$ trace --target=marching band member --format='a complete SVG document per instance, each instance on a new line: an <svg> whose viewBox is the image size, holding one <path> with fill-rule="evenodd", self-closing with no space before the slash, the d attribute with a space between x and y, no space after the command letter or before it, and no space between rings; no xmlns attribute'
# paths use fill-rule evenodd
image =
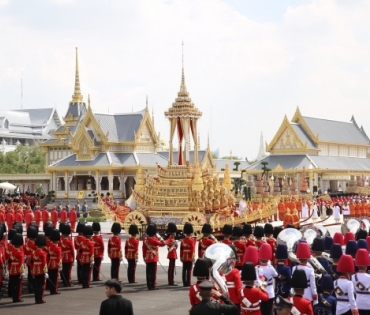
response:
<svg viewBox="0 0 370 315"><path fill-rule="evenodd" d="M297 246L296 256L300 262L299 265L294 266L292 270L292 274L296 270L304 270L306 274L307 280L307 288L304 289L303 297L311 301L317 302L318 297L317 292L314 270L311 267L307 266L307 262L311 257L310 248L308 244L304 242L300 242Z"/></svg>
<svg viewBox="0 0 370 315"><path fill-rule="evenodd" d="M275 254L275 258L277 262L275 267L278 274L275 278L275 295L277 296L279 295L285 298L289 297L291 286L291 270L289 266L285 265L285 261L288 259L288 255L287 246L283 244L278 244Z"/></svg>
<svg viewBox="0 0 370 315"><path fill-rule="evenodd" d="M24 301L21 299L22 289L22 284L24 276L24 260L23 243L23 238L21 234L16 233L13 235L11 235L11 245L8 249L9 255L9 288L8 292L9 296L13 298L13 303L22 302ZM9 231L8 237L11 233Z"/></svg>
<svg viewBox="0 0 370 315"><path fill-rule="evenodd" d="M71 232L71 229L69 225L64 225L62 229L60 231L62 235L59 244L62 250L62 269L61 276L63 283L64 287L72 287L73 285L71 278L72 264L73 266L74 260L74 245L72 241L70 236Z"/></svg>
<svg viewBox="0 0 370 315"><path fill-rule="evenodd" d="M42 212L42 217L43 225L45 225L49 220L49 212L47 206L45 206Z"/></svg>
<svg viewBox="0 0 370 315"><path fill-rule="evenodd" d="M68 218L68 214L65 207L63 207L60 213L60 222L65 223L67 223Z"/></svg>
<svg viewBox="0 0 370 315"><path fill-rule="evenodd" d="M269 299L269 294L260 287L258 288L253 285L257 279L254 266L250 263L245 263L242 268L242 272L241 279L245 285L244 289L240 290L240 297L241 303L242 315L259 315L270 314L272 313L265 313L261 303L268 303Z"/></svg>
<svg viewBox="0 0 370 315"><path fill-rule="evenodd" d="M292 310L293 315L294 314L298 314L313 315L313 308L311 302L311 300L309 300L303 297L304 290L307 288L307 278L306 274L304 270L297 269L293 272L291 285L294 290L295 293L292 299L293 304L294 306Z"/></svg>
<svg viewBox="0 0 370 315"><path fill-rule="evenodd" d="M251 246L255 246L255 242L252 231L252 226L249 224L244 224L243 227L242 232L246 239L246 247Z"/></svg>
<svg viewBox="0 0 370 315"><path fill-rule="evenodd" d="M72 208L69 213L69 220L71 227L72 232L76 232L75 231L77 220L77 213L74 206L73 208L72 206Z"/></svg>
<svg viewBox="0 0 370 315"><path fill-rule="evenodd" d="M91 281L100 281L100 270L105 248L103 239L101 235L99 235L101 230L101 227L99 222L93 222L92 226L93 232L92 241L94 245L94 261L93 270L92 275L93 273L93 280ZM71 209L70 215L72 214L73 208Z"/></svg>
<svg viewBox="0 0 370 315"><path fill-rule="evenodd" d="M356 297L356 302L360 315L366 315L370 313L370 301L369 297L370 279L370 275L366 272L368 267L370 263L368 250L362 248L357 251L355 259L356 265L360 271L352 275L351 279L353 284L354 290Z"/></svg>
<svg viewBox="0 0 370 315"><path fill-rule="evenodd" d="M204 253L209 246L215 243L214 239L211 238L212 228L210 224L206 223L205 223L202 228L201 232L203 235L203 237L199 240L198 247L198 258L203 258L204 254Z"/></svg>
<svg viewBox="0 0 370 315"><path fill-rule="evenodd" d="M120 223L116 222L114 222L111 227L111 231L113 235L108 241L108 256L111 260L111 279L115 279L119 280L119 276L120 262L122 261L123 253L122 255L121 244L121 240L119 236L120 233L122 228L121 227Z"/></svg>
<svg viewBox="0 0 370 315"><path fill-rule="evenodd" d="M240 272L237 268L233 268L225 277L227 288L228 288L229 298L237 307L238 314L240 314L240 293L242 289L242 285ZM235 252L236 252L235 248L232 244L228 246L232 247Z"/></svg>
<svg viewBox="0 0 370 315"><path fill-rule="evenodd" d="M76 231L78 234L74 239L74 247L76 251L77 271L77 279L79 284L83 283L82 282L82 277L81 275L82 271L82 267L80 261L81 254L80 249L81 245L85 238L83 234L85 223L82 222L78 222Z"/></svg>
<svg viewBox="0 0 370 315"><path fill-rule="evenodd" d="M354 295L354 287L352 281L350 281L351 274L355 271L352 257L346 254L341 256L338 263L337 270L341 275L338 280L334 281L334 288L337 300L336 315L358 315L358 310L356 301Z"/></svg>
<svg viewBox="0 0 370 315"><path fill-rule="evenodd" d="M35 240L38 234L38 229L34 226L29 226L27 230L27 237L25 241L24 248L24 252L27 269L28 293L34 293L34 279L31 273L31 262L30 258L33 252L37 247L35 243Z"/></svg>
<svg viewBox="0 0 370 315"><path fill-rule="evenodd" d="M180 249L180 259L183 264L182 275L183 287L189 287L191 283L191 279L192 265L194 260L195 254L195 240L192 236L193 231L193 227L191 223L185 222L183 229L183 233L186 237L181 240Z"/></svg>
<svg viewBox="0 0 370 315"><path fill-rule="evenodd" d="M189 291L189 296L190 304L193 306L200 303L201 301L199 285L201 282L209 278L209 269L210 267L208 263L206 258L198 258L195 262L193 272L193 276L197 278L197 282L193 285L190 286Z"/></svg>
<svg viewBox="0 0 370 315"><path fill-rule="evenodd" d="M255 239L255 245L258 249L260 248L262 244L267 243L263 240L264 234L264 229L263 227L258 225L258 226L255 227L253 235L254 235Z"/></svg>
<svg viewBox="0 0 370 315"><path fill-rule="evenodd" d="M94 244L91 239L93 234L93 231L92 226L88 225L84 227L84 234L85 238L81 244L81 248L80 250L82 251L80 260L82 268L82 274L81 272L82 280L82 288L85 289L90 288L90 283L92 267L94 266Z"/></svg>
<svg viewBox="0 0 370 315"><path fill-rule="evenodd" d="M334 243L331 248L330 253L330 257L333 261L333 262L330 266L329 274L332 276L333 280L337 280L338 279L340 275L338 271L337 273L337 266L340 258L343 254L342 248L340 244Z"/></svg>
<svg viewBox="0 0 370 315"><path fill-rule="evenodd" d="M229 245L231 245L233 243L230 239L232 234L232 225L228 224L225 224L223 227L222 232L224 239L223 237L222 243Z"/></svg>
<svg viewBox="0 0 370 315"><path fill-rule="evenodd" d="M50 236L50 240L54 243L48 247L48 266L49 282L53 283L49 287L51 295L55 295L60 294L59 290L58 277L59 272L62 271L62 248L58 245L60 240L60 233L58 229L54 229Z"/></svg>
<svg viewBox="0 0 370 315"><path fill-rule="evenodd" d="M127 239L125 243L125 258L126 258L128 262L127 275L129 283L136 283L135 277L136 275L136 268L138 257L138 252L139 240L137 239L137 235L139 235L139 232L136 224L131 224L128 231L131 237Z"/></svg>
<svg viewBox="0 0 370 315"><path fill-rule="evenodd" d="M175 224L171 222L169 222L167 228L167 232L165 233L169 234L168 240L169 239L172 241L169 243L173 243L172 245L168 246L168 251L167 258L169 259L168 276L168 284L171 286L177 286L177 285L174 281L175 270L176 266L177 252L177 243L175 239L177 232L177 228Z"/></svg>
<svg viewBox="0 0 370 315"><path fill-rule="evenodd" d="M319 294L318 302L314 307L314 314L317 315L335 315L336 313L336 303L337 303L335 298L333 295L334 287L334 283L332 277L328 274L326 275L322 275L320 285L323 292L322 294Z"/></svg>
<svg viewBox="0 0 370 315"><path fill-rule="evenodd" d="M243 265L243 258L246 247L245 238L242 233L242 229L238 226L234 226L233 231L233 237L237 238L233 243L234 247L235 245L236 254L237 254L235 266L237 269L241 270Z"/></svg>
<svg viewBox="0 0 370 315"><path fill-rule="evenodd" d="M312 256L316 258L320 264L324 267L325 270L328 274L330 271L330 265L327 259L323 258L322 255L325 249L325 245L324 240L323 238L318 238L316 237L313 241L312 245L311 246L311 252ZM317 291L318 293L322 293L322 291L320 285L320 279L316 277L316 283Z"/></svg>
<svg viewBox="0 0 370 315"><path fill-rule="evenodd" d="M270 245L264 242L259 249L259 263L260 261L259 268L262 270L264 279L263 279L267 284L265 288L270 300L261 302L261 310L262 314L272 314L273 303L275 295L273 284L273 278L277 277L278 275L276 271L273 267L269 262L272 256L272 250Z"/></svg>
<svg viewBox="0 0 370 315"><path fill-rule="evenodd" d="M266 238L266 242L270 245L272 249L272 253L273 255L271 261L275 260L274 259L274 254L276 250L277 245L277 241L273 236L273 227L270 223L266 223L264 227L264 233Z"/></svg>
<svg viewBox="0 0 370 315"><path fill-rule="evenodd" d="M31 262L31 272L34 279L35 304L41 304L45 303L44 297L45 285L45 280L49 278L48 274L47 261L47 254L43 249L46 245L46 239L45 235L40 234L36 237L35 244L37 247L35 251L32 254L30 258Z"/></svg>

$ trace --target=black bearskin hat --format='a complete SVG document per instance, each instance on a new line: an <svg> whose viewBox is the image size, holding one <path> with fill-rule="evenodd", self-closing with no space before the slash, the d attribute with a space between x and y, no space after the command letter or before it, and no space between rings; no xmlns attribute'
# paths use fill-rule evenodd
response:
<svg viewBox="0 0 370 315"><path fill-rule="evenodd" d="M190 222L186 222L184 225L183 229L183 233L188 235L193 233L193 227L191 223Z"/></svg>
<svg viewBox="0 0 370 315"><path fill-rule="evenodd" d="M236 237L241 237L243 235L241 227L237 226L234 226L232 233L233 236Z"/></svg>
<svg viewBox="0 0 370 315"><path fill-rule="evenodd" d="M53 242L59 241L60 239L60 233L58 229L54 229L51 234L50 236L50 240Z"/></svg>
<svg viewBox="0 0 370 315"><path fill-rule="evenodd" d="M92 236L93 234L93 230L92 226L88 225L86 225L84 229L84 233L83 231L84 236Z"/></svg>
<svg viewBox="0 0 370 315"><path fill-rule="evenodd" d="M283 228L281 227L274 227L273 234L273 236L276 240L278 236L281 231L283 231Z"/></svg>
<svg viewBox="0 0 370 315"><path fill-rule="evenodd" d="M76 230L77 233L83 233L85 225L86 224L82 222L78 222Z"/></svg>
<svg viewBox="0 0 370 315"><path fill-rule="evenodd" d="M222 233L222 234L227 235L231 235L232 233L232 229L233 231L232 225L228 224L226 224L223 226Z"/></svg>
<svg viewBox="0 0 370 315"><path fill-rule="evenodd" d="M210 224L209 223L205 223L202 228L201 233L206 234L211 234L212 232L212 228Z"/></svg>
<svg viewBox="0 0 370 315"><path fill-rule="evenodd" d="M296 269L293 273L291 282L291 286L292 288L303 289L307 288L307 277L305 271L303 270Z"/></svg>
<svg viewBox="0 0 370 315"><path fill-rule="evenodd" d="M152 223L148 225L147 228L146 233L148 236L152 236L156 235L157 231L157 226L153 223Z"/></svg>
<svg viewBox="0 0 370 315"><path fill-rule="evenodd" d="M246 235L251 235L252 233L252 226L249 224L244 224L242 231L243 234Z"/></svg>
<svg viewBox="0 0 370 315"><path fill-rule="evenodd" d="M17 232L16 230L12 228L12 229L9 230L8 235L8 241L12 241L14 235L18 233Z"/></svg>
<svg viewBox="0 0 370 315"><path fill-rule="evenodd" d="M175 223L169 222L167 227L167 231L165 232L170 233L177 233L177 228Z"/></svg>
<svg viewBox="0 0 370 315"><path fill-rule="evenodd" d="M61 232L63 235L70 235L71 233L71 228L69 224L66 224Z"/></svg>
<svg viewBox="0 0 370 315"><path fill-rule="evenodd" d="M200 258L196 260L193 271L193 275L194 277L203 278L207 278L209 275L209 266L205 258Z"/></svg>
<svg viewBox="0 0 370 315"><path fill-rule="evenodd" d="M272 224L268 223L267 222L264 226L264 234L269 235L273 234L273 228Z"/></svg>
<svg viewBox="0 0 370 315"><path fill-rule="evenodd" d="M12 236L12 240L11 241L13 246L17 247L18 246L22 246L24 243L23 236L21 234L17 233L16 233ZM10 235L10 232L9 233Z"/></svg>
<svg viewBox="0 0 370 315"><path fill-rule="evenodd" d="M92 227L93 231L95 232L99 232L101 231L101 227L99 222L93 222Z"/></svg>
<svg viewBox="0 0 370 315"><path fill-rule="evenodd" d="M36 237L35 244L36 246L41 247L42 247L46 246L46 239L45 235L41 234L40 234Z"/></svg>
<svg viewBox="0 0 370 315"><path fill-rule="evenodd" d="M139 232L138 228L136 224L131 224L129 228L128 234L129 233L131 235L135 235L139 234Z"/></svg>
<svg viewBox="0 0 370 315"><path fill-rule="evenodd" d="M34 226L29 226L27 230L27 238L29 239L33 239L37 237L38 233L38 229Z"/></svg>
<svg viewBox="0 0 370 315"><path fill-rule="evenodd" d="M120 223L116 222L115 221L112 225L111 230L111 232L115 234L119 234L120 233L122 229Z"/></svg>
<svg viewBox="0 0 370 315"><path fill-rule="evenodd" d="M256 278L256 273L255 268L253 264L254 263L245 263L242 268L241 279L243 281L254 281L258 278Z"/></svg>
<svg viewBox="0 0 370 315"><path fill-rule="evenodd" d="M263 237L264 235L264 228L261 226L256 226L254 230L254 234L252 234L256 237Z"/></svg>

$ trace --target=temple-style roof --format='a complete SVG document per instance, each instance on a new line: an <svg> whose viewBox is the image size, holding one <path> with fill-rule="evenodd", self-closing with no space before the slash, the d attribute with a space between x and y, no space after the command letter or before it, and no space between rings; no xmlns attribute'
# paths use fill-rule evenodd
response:
<svg viewBox="0 0 370 315"><path fill-rule="evenodd" d="M276 166L280 165L283 169L301 169L304 167L303 166L307 167L309 166L311 162L307 155L269 155L263 159L253 164L246 168L248 170L262 170L262 162L266 162L268 163L267 167L273 170Z"/></svg>
<svg viewBox="0 0 370 315"><path fill-rule="evenodd" d="M300 125L293 123L290 124L294 131L302 142L305 143L307 143L307 147L310 148L315 148L317 147L310 137L308 135Z"/></svg>
<svg viewBox="0 0 370 315"><path fill-rule="evenodd" d="M29 109L15 110L18 112L28 113L29 115L30 121L33 126L44 126L48 124L53 117L57 124L57 125L61 125L61 121L59 116L56 111L55 108L39 108L35 109Z"/></svg>
<svg viewBox="0 0 370 315"><path fill-rule="evenodd" d="M118 141L125 142L131 142L135 140L135 135L138 131L141 123L144 117L145 111L144 109L143 111L130 113L120 114L113 114L93 113L100 126L103 132L108 134L109 141L118 142Z"/></svg>
<svg viewBox="0 0 370 315"><path fill-rule="evenodd" d="M368 145L370 144L367 138L363 134L353 123L349 122L336 121L327 119L315 118L303 116L305 121L311 130L314 134L318 134L320 141L328 142L343 143L347 143L361 145Z"/></svg>

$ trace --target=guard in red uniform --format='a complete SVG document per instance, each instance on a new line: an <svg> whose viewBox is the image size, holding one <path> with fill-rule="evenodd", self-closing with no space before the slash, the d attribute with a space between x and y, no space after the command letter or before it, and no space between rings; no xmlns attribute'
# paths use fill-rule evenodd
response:
<svg viewBox="0 0 370 315"><path fill-rule="evenodd" d="M209 278L209 268L211 267L208 263L206 258L201 258L196 260L193 271L193 276L197 278L197 280L196 284L191 285L189 289L189 298L191 306L201 303L202 299L200 295L200 293L199 284L203 281Z"/></svg>
<svg viewBox="0 0 370 315"><path fill-rule="evenodd" d="M266 238L266 242L271 246L272 252L272 256L270 260L273 263L271 264L275 264L274 254L276 250L277 245L277 241L273 236L273 227L270 223L266 223L264 227L264 233Z"/></svg>
<svg viewBox="0 0 370 315"><path fill-rule="evenodd" d="M52 245L48 247L48 267L49 281L51 284L49 287L51 295L61 294L58 290L58 275L61 270L62 272L62 251L59 245L60 238L60 234L59 230L55 229L51 232L50 239Z"/></svg>
<svg viewBox="0 0 370 315"><path fill-rule="evenodd" d="M237 257L236 261L235 266L238 270L241 270L243 265L243 257L246 249L245 236L243 236L242 229L238 226L234 226L233 231L233 237L237 239L233 242L234 247L235 246Z"/></svg>
<svg viewBox="0 0 370 315"><path fill-rule="evenodd" d="M25 219L26 226L26 230L28 228L32 221L33 223L34 219L34 216L32 211L31 208L28 208L25 213L24 219Z"/></svg>
<svg viewBox="0 0 370 315"><path fill-rule="evenodd" d="M158 251L158 247L167 245L171 246L174 243L172 239L164 240L156 238L157 228L155 224L149 224L146 231L147 235L144 239L143 244L143 257L146 264L146 278L148 290L156 290L156 275L157 271Z"/></svg>
<svg viewBox="0 0 370 315"><path fill-rule="evenodd" d="M244 237L245 235L246 243L246 247L251 246L256 246L255 244L255 240L252 234L252 226L249 224L245 224L244 223L242 231Z"/></svg>
<svg viewBox="0 0 370 315"><path fill-rule="evenodd" d="M258 250L255 246L250 246L248 247L247 247L243 257L243 265L246 263L251 263L255 266L257 266L259 263Z"/></svg>
<svg viewBox="0 0 370 315"><path fill-rule="evenodd" d="M66 210L66 208L62 208L61 212L60 213L60 222L63 223L67 223L68 218L68 214Z"/></svg>
<svg viewBox="0 0 370 315"><path fill-rule="evenodd" d="M34 220L38 228L39 226L40 228L40 223L42 218L42 214L39 206L37 206L34 212Z"/></svg>
<svg viewBox="0 0 370 315"><path fill-rule="evenodd" d="M230 239L232 234L232 229L233 229L231 225L229 224L225 224L222 230L223 237L222 243L229 245L231 245L233 243Z"/></svg>
<svg viewBox="0 0 370 315"><path fill-rule="evenodd" d="M83 289L90 288L90 285L91 273L94 262L94 244L91 239L93 234L93 231L92 226L87 225L84 229L84 233L85 239L82 243L81 246L81 251L82 251L80 260L82 268L82 287Z"/></svg>
<svg viewBox="0 0 370 315"><path fill-rule="evenodd" d="M44 235L41 234L36 237L35 243L37 248L30 257L31 261L31 271L34 278L35 304L40 304L45 303L44 297L45 285L45 279L48 279L47 255L43 249L46 245L46 239Z"/></svg>
<svg viewBox="0 0 370 315"><path fill-rule="evenodd" d="M225 274L226 283L228 290L229 295L229 299L237 306L238 313L236 314L240 314L240 309L241 311L240 304L241 302L240 297L240 293L242 289L242 283L241 279L240 272L238 269L234 268L226 275Z"/></svg>
<svg viewBox="0 0 370 315"><path fill-rule="evenodd" d="M293 274L292 276L292 280L291 284L293 289L294 289L295 294L292 299L292 300L294 307L292 308L295 308L299 311L294 313L294 309L292 311L293 314L299 314L314 315L312 306L311 301L303 297L304 290L307 288L307 277L305 271L303 270L296 269Z"/></svg>
<svg viewBox="0 0 370 315"><path fill-rule="evenodd" d="M93 281L100 281L100 270L102 261L104 254L104 242L102 236L100 235L101 227L99 222L94 222L92 225L93 232L94 234L92 237L92 241L94 245L94 256L93 277Z"/></svg>
<svg viewBox="0 0 370 315"><path fill-rule="evenodd" d="M183 233L186 237L181 240L180 249L180 259L183 265L182 274L183 287L189 287L191 283L192 264L195 258L195 240L192 236L193 231L193 227L191 223L186 222L183 228Z"/></svg>
<svg viewBox="0 0 370 315"><path fill-rule="evenodd" d="M263 239L264 235L264 228L261 226L256 226L254 230L254 236L256 240L255 241L255 246L259 249L262 244L267 242Z"/></svg>
<svg viewBox="0 0 370 315"><path fill-rule="evenodd" d="M34 293L34 278L31 273L31 257L32 253L36 250L37 247L35 243L35 240L38 234L38 229L34 226L30 226L27 230L27 239L25 240L24 249L25 260L27 267L27 271L28 289L29 293Z"/></svg>
<svg viewBox="0 0 370 315"><path fill-rule="evenodd" d="M17 233L11 237L12 245L10 251L8 247L9 255L9 296L13 298L13 303L20 302L24 302L21 298L22 290L22 284L24 276L25 276L24 271L24 253L22 248L23 244L23 236Z"/></svg>
<svg viewBox="0 0 370 315"><path fill-rule="evenodd" d="M6 215L6 220L8 228L8 230L11 230L13 226L14 222L14 213L12 209L9 209L8 213Z"/></svg>
<svg viewBox="0 0 370 315"><path fill-rule="evenodd" d="M171 286L177 286L177 283L174 282L174 278L176 265L177 253L177 242L175 239L177 232L177 228L175 224L170 222L171 223L168 223L167 229L168 239L171 239L171 243L173 244L168 246L168 251L167 258L169 259L168 276L168 284Z"/></svg>
<svg viewBox="0 0 370 315"><path fill-rule="evenodd" d="M5 229L6 229L5 224L0 223L0 288L2 288L3 284L3 279L4 275L3 274L5 267L5 261L6 263L5 256L5 242L6 242L4 237Z"/></svg>
<svg viewBox="0 0 370 315"><path fill-rule="evenodd" d="M74 258L74 246L72 240L70 236L71 232L71 229L69 225L64 225L61 231L62 235L59 244L62 250L62 269L61 276L63 283L64 287L72 287L73 285L71 278L72 264L73 266Z"/></svg>
<svg viewBox="0 0 370 315"><path fill-rule="evenodd" d="M138 254L139 240L138 241L137 237L139 234L138 228L135 224L131 224L128 231L131 237L125 242L125 258L126 258L128 262L127 275L129 283L136 283L135 279L136 271L136 266L138 258Z"/></svg>
<svg viewBox="0 0 370 315"><path fill-rule="evenodd" d="M119 235L121 231L121 226L118 222L114 222L111 228L111 233L112 231L113 235L108 241L108 256L111 260L111 279L115 279L119 280L119 275L120 263L122 260L123 254L122 256L121 244L121 240L119 236Z"/></svg>
<svg viewBox="0 0 370 315"><path fill-rule="evenodd" d="M58 215L58 213L55 206L54 206L53 210L51 212L51 219L53 226L56 230L57 227Z"/></svg>
<svg viewBox="0 0 370 315"><path fill-rule="evenodd" d="M42 212L42 217L43 225L45 225L49 220L49 212L47 206L45 206Z"/></svg>
<svg viewBox="0 0 370 315"><path fill-rule="evenodd" d="M201 232L203 235L203 237L199 240L198 247L198 258L203 258L204 254L204 253L209 246L215 243L214 237L211 236L212 230L211 225L207 223L205 223L202 228Z"/></svg>
<svg viewBox="0 0 370 315"><path fill-rule="evenodd" d="M80 261L81 254L80 249L81 244L85 238L83 234L85 223L81 222L78 222L76 231L78 234L79 235L74 238L74 246L76 251L77 271L77 275L78 283L80 284L82 283L81 276L82 269Z"/></svg>
<svg viewBox="0 0 370 315"><path fill-rule="evenodd" d="M254 283L257 279L255 269L252 263L247 263L243 265L241 278L245 286L245 289L240 290L240 294L239 298L241 302L242 315L266 315L261 313L260 306L260 302L267 302L269 299L269 295L261 288L254 287Z"/></svg>
<svg viewBox="0 0 370 315"><path fill-rule="evenodd" d="M15 218L15 222L17 222L21 224L23 223L23 214L20 208L16 211Z"/></svg>
<svg viewBox="0 0 370 315"><path fill-rule="evenodd" d="M77 219L77 213L74 206L73 208L72 206L72 208L69 213L69 220L71 227L72 232L75 232L76 225Z"/></svg>

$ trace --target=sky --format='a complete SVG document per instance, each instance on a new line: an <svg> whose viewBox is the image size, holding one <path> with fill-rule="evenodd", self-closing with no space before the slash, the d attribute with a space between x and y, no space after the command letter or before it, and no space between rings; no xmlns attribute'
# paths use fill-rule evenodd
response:
<svg viewBox="0 0 370 315"><path fill-rule="evenodd" d="M307 116L344 121L350 121L352 114L370 135L370 1L319 0L114 0L0 0L0 109L31 108L56 107L60 116L64 116L73 93L75 61L75 47L78 47L81 89L85 101L90 93L92 109L97 112L123 113L144 109L147 95L150 110L154 112L155 127L162 139L168 139L169 125L163 114L174 102L180 87L182 50L183 41L186 85L193 103L203 114L199 124L201 148L206 148L208 133L212 150L220 149L220 156L232 154L244 158L255 159L259 148L261 131L266 142L270 142L281 124L285 115L291 120L298 105L303 116ZM21 80L23 84L23 100L21 103Z"/></svg>

